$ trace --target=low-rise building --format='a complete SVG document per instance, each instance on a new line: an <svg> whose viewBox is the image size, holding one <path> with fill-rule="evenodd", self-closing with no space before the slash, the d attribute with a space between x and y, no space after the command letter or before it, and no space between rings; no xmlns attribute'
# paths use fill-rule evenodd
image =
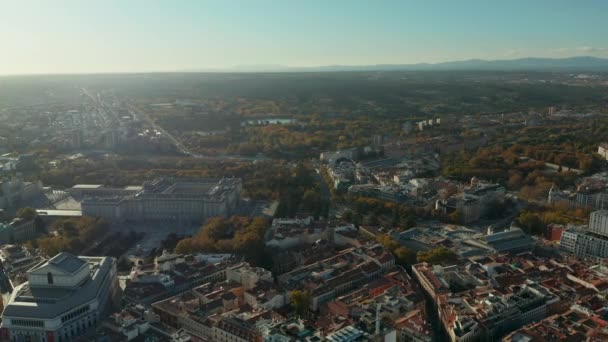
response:
<svg viewBox="0 0 608 342"><path fill-rule="evenodd" d="M130 303L141 304L149 304L186 291L194 287L210 282L224 281L227 276L227 268L236 265L240 265L240 261L229 258L209 258L209 256L182 255L163 252L161 256L156 258L154 264L138 264L133 267L129 276L129 282L125 288L125 300ZM212 263L204 260L212 260L217 261Z"/></svg>
<svg viewBox="0 0 608 342"><path fill-rule="evenodd" d="M295 290L301 290L309 292L312 296L311 309L316 311L323 304L359 286L366 281L376 278L383 272L394 266L395 261L393 256L380 245L367 245L359 247L346 249L332 257L307 266L299 267L278 277L279 285L288 291Z"/></svg>
<svg viewBox="0 0 608 342"><path fill-rule="evenodd" d="M462 216L462 223L470 223L478 220L482 217L487 216L496 205L500 205L504 202L506 191L504 187L498 184L494 184L480 181L474 176L471 180L470 186L466 188L461 192L453 195L449 198L444 200L438 200L435 205L436 209L441 211L445 215L458 210Z"/></svg>
<svg viewBox="0 0 608 342"><path fill-rule="evenodd" d="M213 326L212 340L219 342L262 342L263 340L261 333L256 329L255 325L237 317L224 317L219 320L219 322Z"/></svg>
<svg viewBox="0 0 608 342"><path fill-rule="evenodd" d="M427 295L431 298L435 299L441 294L449 293L449 284L442 278L437 276L431 265L425 262L412 266L412 272L415 277L418 281Z"/></svg>
<svg viewBox="0 0 608 342"><path fill-rule="evenodd" d="M418 309L409 312L405 315L394 322L395 327L398 333L398 341L425 342L429 342L433 341L432 328L426 318L422 310Z"/></svg>
<svg viewBox="0 0 608 342"><path fill-rule="evenodd" d="M476 239L470 239L465 242L468 244L486 249L489 253L519 253L532 251L535 244L534 240L520 228L512 226L508 229L498 232L489 231L488 234Z"/></svg>
<svg viewBox="0 0 608 342"><path fill-rule="evenodd" d="M0 260L7 275L12 278L16 275L21 274L25 272L43 260L41 256L34 255L23 246L11 245L4 245L0 247Z"/></svg>
<svg viewBox="0 0 608 342"><path fill-rule="evenodd" d="M608 340L608 322L597 315L591 313L585 310L575 307L562 314L553 315L539 322L535 322L525 326L512 332L503 338L502 341L507 342L542 341L601 341Z"/></svg>
<svg viewBox="0 0 608 342"><path fill-rule="evenodd" d="M265 269L258 267L253 267L246 263L242 263L237 265L226 268L226 279L243 285L247 289L254 289L259 282L266 282L273 283L273 277L271 272Z"/></svg>
<svg viewBox="0 0 608 342"><path fill-rule="evenodd" d="M321 161L328 162L335 162L340 159L349 159L347 160L357 159L358 155L358 148L350 148L350 149L331 151L322 152L319 158Z"/></svg>
<svg viewBox="0 0 608 342"><path fill-rule="evenodd" d="M452 342L477 341L497 339L512 331L532 322L538 321L546 317L546 304L547 300L544 295L529 289L525 285L521 287L508 288L508 294L503 294L492 290L478 289L452 296L442 295L438 300L438 310L443 326Z"/></svg>
<svg viewBox="0 0 608 342"><path fill-rule="evenodd" d="M155 314L149 309L141 305L133 306L129 305L121 311L113 313L101 323L101 327L96 334L96 340L103 341L103 337L108 337L112 340L131 341L140 338L144 338L150 330L152 324L160 323L159 316Z"/></svg>
<svg viewBox="0 0 608 342"><path fill-rule="evenodd" d="M356 233L356 229L353 224L338 222L316 221L311 217L305 218L278 218L274 219L270 228L265 235L265 243L267 247L282 249L287 249L309 245L317 243L321 240L329 241L341 245L347 244L347 238L349 234Z"/></svg>
<svg viewBox="0 0 608 342"><path fill-rule="evenodd" d="M287 304L288 296L283 290L275 286L271 283L262 282L253 288L249 289L244 292L244 302L255 309L261 308L262 309L279 309Z"/></svg>

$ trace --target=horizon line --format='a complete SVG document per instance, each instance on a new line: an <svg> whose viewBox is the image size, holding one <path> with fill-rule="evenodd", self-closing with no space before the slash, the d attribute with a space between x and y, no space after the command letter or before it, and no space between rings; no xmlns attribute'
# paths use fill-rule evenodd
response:
<svg viewBox="0 0 608 342"><path fill-rule="evenodd" d="M88 76L121 75L160 74L195 74L199 73L218 74L252 74L275 73L313 73L317 72L330 73L352 72L389 71L415 71L419 72L438 71L482 71L486 72L499 71L518 71L518 69L506 70L472 69L460 69L452 70L448 69L436 70L381 70L363 69L385 66L431 66L451 63L468 62L497 62L514 61L530 59L565 60L579 58L589 58L608 61L608 57L600 57L588 55L574 55L565 57L538 57L532 56L512 58L496 59L486 59L474 58L454 60L439 62L391 63L361 64L330 64L311 66L296 66L276 64L271 64L237 65L221 68L207 68L201 67L200 70L195 69L171 70L129 71L101 71L79 72L61 72L57 73L51 72L17 73L0 74L0 78L13 77L44 76ZM322 68L363 68L358 70L314 70ZM268 67L268 70L263 70L264 67ZM253 70L256 68L262 68L259 70ZM537 71L544 71L544 69L540 69Z"/></svg>

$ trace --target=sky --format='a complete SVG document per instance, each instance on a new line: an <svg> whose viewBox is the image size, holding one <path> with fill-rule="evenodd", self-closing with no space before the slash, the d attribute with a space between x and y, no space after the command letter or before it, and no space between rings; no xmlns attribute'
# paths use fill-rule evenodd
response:
<svg viewBox="0 0 608 342"><path fill-rule="evenodd" d="M242 66L303 66L432 63L476 58L483 59L510 59L524 57L552 57L585 56L608 57L608 1L600 0L347 0L99 0L0 0L0 74L34 74L220 70Z"/></svg>

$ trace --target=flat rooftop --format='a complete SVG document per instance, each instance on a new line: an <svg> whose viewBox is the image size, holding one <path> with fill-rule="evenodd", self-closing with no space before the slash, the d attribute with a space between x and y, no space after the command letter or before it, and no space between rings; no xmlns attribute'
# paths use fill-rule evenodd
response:
<svg viewBox="0 0 608 342"><path fill-rule="evenodd" d="M37 209L36 211L38 215L43 216L48 216L69 217L77 217L82 216L82 211L80 210L60 210L52 209L54 210L42 209Z"/></svg>
<svg viewBox="0 0 608 342"><path fill-rule="evenodd" d="M90 277L76 288L53 287L30 287L28 281L16 287L5 306L3 316L10 317L26 317L32 319L50 319L58 317L81 305L89 302L96 298L101 289L102 284L111 270L113 261L111 257L76 257L86 263L88 263L91 271ZM62 265L69 269L72 269L80 264L72 265L70 260L69 265ZM55 260L60 263L63 260Z"/></svg>
<svg viewBox="0 0 608 342"><path fill-rule="evenodd" d="M72 187L72 189L90 190L88 189L98 189L103 187L103 185L97 184L77 184Z"/></svg>

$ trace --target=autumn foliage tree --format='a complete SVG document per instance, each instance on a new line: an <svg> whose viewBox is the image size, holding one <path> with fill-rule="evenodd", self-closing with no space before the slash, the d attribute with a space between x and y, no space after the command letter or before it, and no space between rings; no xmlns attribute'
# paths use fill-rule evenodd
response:
<svg viewBox="0 0 608 342"><path fill-rule="evenodd" d="M312 302L312 297L310 293L306 291L294 290L290 292L290 302L292 307L298 316L304 315L309 309Z"/></svg>
<svg viewBox="0 0 608 342"><path fill-rule="evenodd" d="M421 251L417 253L417 262L426 262L432 264L439 264L456 262L458 259L458 255L454 252L442 246L437 248L426 251Z"/></svg>
<svg viewBox="0 0 608 342"><path fill-rule="evenodd" d="M73 218L58 220L52 225L51 230L55 232L55 235L44 237L37 240L38 247L42 252L48 256L53 256L60 252L65 251L77 254L88 245L101 236L107 231L108 225L105 220L98 218L85 216L78 218Z"/></svg>
<svg viewBox="0 0 608 342"><path fill-rule="evenodd" d="M35 218L37 214L35 209L30 207L25 207L19 209L16 214L17 217L28 221L33 219Z"/></svg>
<svg viewBox="0 0 608 342"><path fill-rule="evenodd" d="M265 261L265 254L264 235L269 226L269 222L263 218L255 218L234 216L228 219L223 217L211 218L200 230L197 234L191 237L180 240L177 244L175 249L177 253L187 254L199 252L214 253L232 253L245 256L247 259L257 264L263 264Z"/></svg>

